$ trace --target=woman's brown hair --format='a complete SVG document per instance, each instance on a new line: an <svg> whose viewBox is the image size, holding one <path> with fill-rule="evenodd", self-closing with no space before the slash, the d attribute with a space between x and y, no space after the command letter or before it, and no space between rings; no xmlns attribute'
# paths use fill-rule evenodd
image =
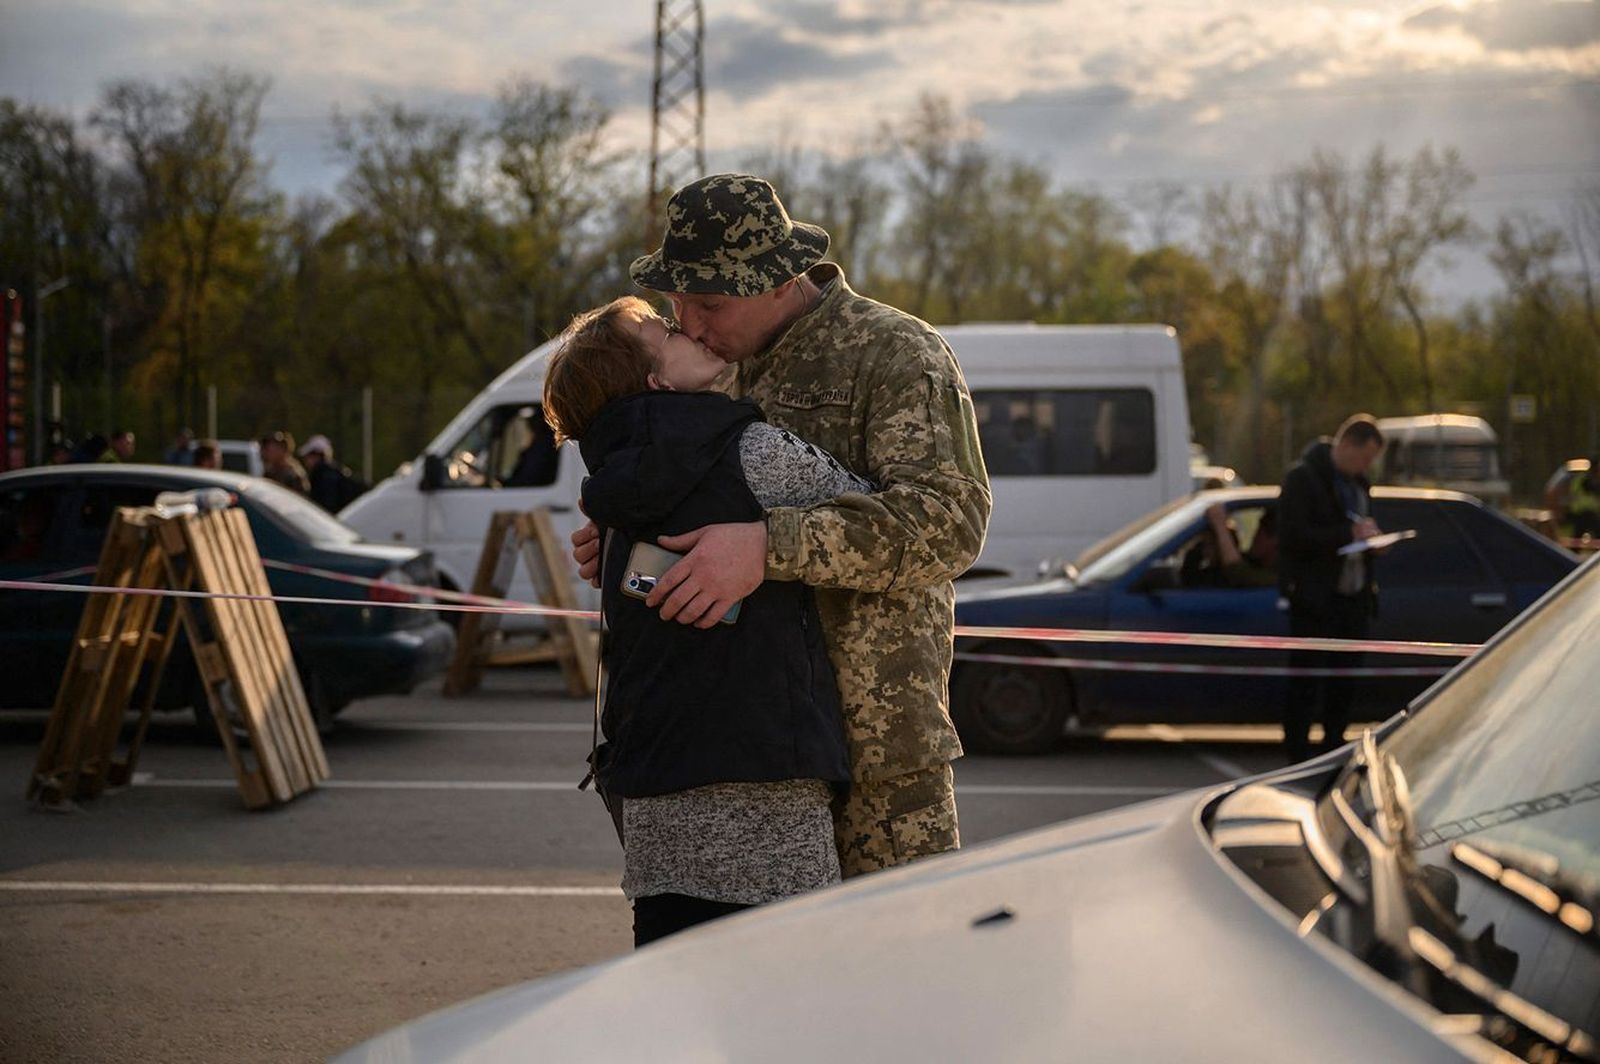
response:
<svg viewBox="0 0 1600 1064"><path fill-rule="evenodd" d="M559 441L580 439L600 410L612 400L645 391L654 365L652 354L633 323L656 316L654 311L640 297L626 296L576 316L562 334L545 370L543 415Z"/></svg>

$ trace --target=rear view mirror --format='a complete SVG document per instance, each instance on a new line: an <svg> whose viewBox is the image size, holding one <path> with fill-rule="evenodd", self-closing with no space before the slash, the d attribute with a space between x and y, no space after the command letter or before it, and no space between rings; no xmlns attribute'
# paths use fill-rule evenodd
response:
<svg viewBox="0 0 1600 1064"><path fill-rule="evenodd" d="M445 468L444 461L440 456L430 453L423 455L423 466L421 482L421 491L432 491L437 490L443 486L445 479Z"/></svg>

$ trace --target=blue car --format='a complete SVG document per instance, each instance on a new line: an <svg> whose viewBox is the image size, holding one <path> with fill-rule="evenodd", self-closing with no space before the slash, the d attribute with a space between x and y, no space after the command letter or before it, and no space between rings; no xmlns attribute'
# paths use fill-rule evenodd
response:
<svg viewBox="0 0 1600 1064"><path fill-rule="evenodd" d="M115 508L151 505L159 493L217 487L233 494L245 513L262 558L387 582L434 586L438 582L430 554L411 547L369 543L308 500L262 478L176 466L81 464L33 468L0 474L0 579L35 580L79 567L94 568ZM332 728L335 715L354 699L408 691L444 670L455 647L454 633L435 611L283 604L280 613L313 716L322 732ZM0 685L0 708L51 707L86 600L82 594L0 590L0 650L7 664L6 682ZM164 672L155 707L162 709L192 707L202 730L214 727L185 639ZM266 576L275 595L381 601L405 596L386 588L370 588L270 567ZM50 581L89 585L91 574Z"/></svg>
<svg viewBox="0 0 1600 1064"><path fill-rule="evenodd" d="M1076 643L1007 638L959 638L951 683L951 714L967 748L985 753L1034 753L1050 748L1070 723L1088 729L1126 723L1262 723L1278 721L1288 682L1283 676L1183 672L1119 671L1094 667L1120 661L1186 666L1288 666L1284 651ZM956 609L958 626L1123 630L1288 636L1288 613L1276 586L1238 587L1198 578L1208 507L1220 502L1246 551L1264 514L1276 505L1276 487L1245 487L1196 493L1147 517L1098 544L1057 574L1023 586L959 591ZM1470 496L1446 491L1380 488L1373 490L1373 516L1383 530L1416 530L1415 538L1399 542L1378 562L1379 610L1370 630L1372 639L1482 643L1577 566L1574 556ZM1428 686L1455 658L1364 655L1359 666L1432 672L1361 680L1352 719L1384 720ZM1076 666L1028 664L1041 659L1084 663Z"/></svg>

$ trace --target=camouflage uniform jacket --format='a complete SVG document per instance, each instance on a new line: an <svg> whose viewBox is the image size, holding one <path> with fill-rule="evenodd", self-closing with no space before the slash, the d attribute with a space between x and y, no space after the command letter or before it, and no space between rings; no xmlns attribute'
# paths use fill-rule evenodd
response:
<svg viewBox="0 0 1600 1064"><path fill-rule="evenodd" d="M814 587L832 664L837 675L855 779L877 780L944 764L962 753L949 717L947 692L953 642L953 581L981 551L992 503L969 391L950 348L930 325L851 291L837 265L821 264L807 273L825 292L818 306L792 324L767 350L738 363L738 391L759 403L770 422L831 453L852 471L880 485L874 494L848 494L824 505L769 510L766 578L801 581Z"/></svg>

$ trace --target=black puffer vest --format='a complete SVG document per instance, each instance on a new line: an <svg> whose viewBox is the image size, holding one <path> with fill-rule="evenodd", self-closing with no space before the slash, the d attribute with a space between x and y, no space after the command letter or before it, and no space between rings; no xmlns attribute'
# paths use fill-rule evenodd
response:
<svg viewBox="0 0 1600 1064"><path fill-rule="evenodd" d="M658 795L714 783L820 779L842 784L850 778L836 682L828 660L810 587L798 583L766 581L744 600L737 622L705 629L661 620L656 612L620 590L632 544L716 523L760 521L764 512L744 481L737 445L744 428L762 417L756 406L717 394L665 392L642 393L609 403L597 416L579 445L590 475L581 490L585 511L603 529L615 530L603 560L602 603L608 626L604 656L607 680L599 770L603 784L624 798Z"/></svg>

